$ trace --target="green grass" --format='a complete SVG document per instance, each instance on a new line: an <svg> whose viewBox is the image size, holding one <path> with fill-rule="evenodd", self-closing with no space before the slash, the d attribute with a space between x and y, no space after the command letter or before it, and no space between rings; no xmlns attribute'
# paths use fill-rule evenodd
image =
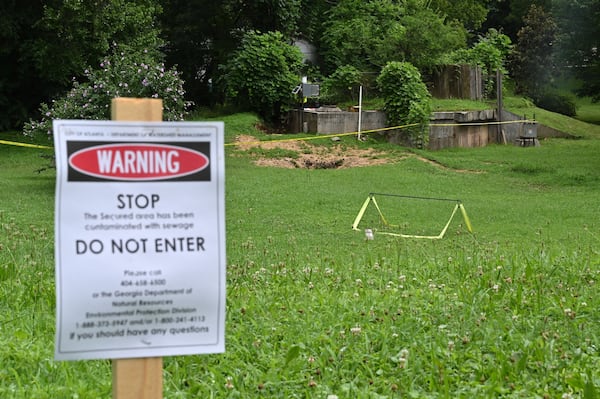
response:
<svg viewBox="0 0 600 399"><path fill-rule="evenodd" d="M600 102L593 103L590 98L585 98L583 99L579 99L576 119L589 123L597 125L600 125Z"/></svg>
<svg viewBox="0 0 600 399"><path fill-rule="evenodd" d="M596 200L600 194L600 137L590 124L583 140L545 139L540 147L491 146L474 149L450 149L436 152L408 150L372 140L360 144L344 136L341 146L372 146L389 152L396 163L349 169L310 170L257 167L252 162L255 156L231 145L226 148L227 255L228 259L226 354L166 358L164 368L165 398L327 398L330 394L342 398L527 398L597 398L600 390L600 325L598 285L600 278L600 206ZM0 150L0 365L0 398L109 398L112 372L108 361L53 362L54 336L53 226L54 172L34 173L48 162L39 156L44 151L1 145ZM470 235L456 216L443 240L400 239L376 234L374 241L365 241L364 234L349 228L369 192L462 199L472 222L475 233ZM391 216L410 228L421 228L418 219L432 215L429 202L416 200L390 206ZM232 143L237 135L250 134L262 139L289 138L300 136L269 136L255 129L256 119L248 114L225 116L227 143ZM442 226L450 214L442 209L435 217ZM329 141L313 140L312 144L335 145ZM412 154L434 160L437 164L424 162ZM289 155L270 152L262 156Z"/></svg>
<svg viewBox="0 0 600 399"><path fill-rule="evenodd" d="M519 97L506 97L504 103L506 109L518 115L522 115L527 118L534 119L543 124L576 137L598 137L600 134L600 125L591 124L578 119L568 118L562 115L536 107L531 102ZM600 105L595 104L596 112L600 109Z"/></svg>
<svg viewBox="0 0 600 399"><path fill-rule="evenodd" d="M496 104L489 101L481 101L461 99L438 99L434 98L432 101L432 111L459 111L482 110L491 109L496 108Z"/></svg>

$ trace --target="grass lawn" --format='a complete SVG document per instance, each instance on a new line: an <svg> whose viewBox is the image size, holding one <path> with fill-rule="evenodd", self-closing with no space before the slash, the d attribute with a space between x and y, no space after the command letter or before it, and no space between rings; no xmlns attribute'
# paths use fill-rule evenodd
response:
<svg viewBox="0 0 600 399"><path fill-rule="evenodd" d="M375 148L386 163L353 168L321 169L262 167L253 163L259 159L291 156L289 151L249 151L233 144L238 135L250 135L266 141L274 138L254 129L256 119L248 113L226 116L226 200L228 276L226 354L166 358L164 368L165 398L586 398L597 398L600 392L600 299L597 293L600 276L600 133L595 126L558 117L565 124L585 132L580 140L551 139L534 148L495 145L476 149L449 149L437 152L408 150L371 139L363 144L345 136L340 143L313 139L310 144L345 150ZM53 230L54 171L34 172L48 163L39 155L49 151L0 145L0 326L0 398L109 398L111 394L111 367L108 361L53 362L54 321ZM408 239L375 234L375 240L365 240L364 233L350 230L353 221L369 192L462 199L475 231L469 234L459 214L442 240ZM387 216L410 233L424 228L439 229L445 224L452 208L431 201L390 198ZM374 228L377 219L365 213L365 223ZM0 133L0 140L17 137Z"/></svg>
<svg viewBox="0 0 600 399"><path fill-rule="evenodd" d="M576 118L583 121L593 124L600 125L600 103L593 103L590 98L581 99L578 103L578 107L577 114Z"/></svg>

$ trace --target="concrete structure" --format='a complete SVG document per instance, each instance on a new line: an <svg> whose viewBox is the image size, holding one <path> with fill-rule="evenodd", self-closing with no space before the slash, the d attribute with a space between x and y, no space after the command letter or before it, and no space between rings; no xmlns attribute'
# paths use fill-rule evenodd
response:
<svg viewBox="0 0 600 399"><path fill-rule="evenodd" d="M434 150L451 147L481 147L493 142L497 142L497 126L486 124L495 121L495 113L492 109L483 111L439 112L433 113L430 123L429 142L429 148Z"/></svg>
<svg viewBox="0 0 600 399"><path fill-rule="evenodd" d="M522 122L526 118L504 111L501 118L502 124L495 123L498 119L496 110L476 111L434 112L431 118L429 132L429 149L435 150L452 147L480 147L492 143L519 144L523 145L522 137L536 135L530 142L538 145L537 137L568 137L568 135L538 124L529 122ZM336 107L324 107L316 109L295 110L290 113L289 130L293 133L300 132L322 134L336 134L358 132L358 112L343 111ZM361 132L386 128L386 120L385 113L378 111L362 111ZM401 131L386 130L385 134L390 142L401 144L406 144Z"/></svg>
<svg viewBox="0 0 600 399"><path fill-rule="evenodd" d="M337 134L358 131L358 112L350 112L342 111L336 107L323 107L316 109L304 109L304 113L298 110L291 111L290 116L289 128L292 133L307 132L322 134ZM378 111L363 111L361 118L362 131L373 129L379 129L385 126L386 120L385 113Z"/></svg>

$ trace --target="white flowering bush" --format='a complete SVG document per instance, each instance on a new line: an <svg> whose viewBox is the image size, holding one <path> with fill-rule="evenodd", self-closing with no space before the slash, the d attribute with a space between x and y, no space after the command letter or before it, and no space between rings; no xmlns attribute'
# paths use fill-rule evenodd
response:
<svg viewBox="0 0 600 399"><path fill-rule="evenodd" d="M82 119L103 120L110 119L110 103L114 97L159 98L163 100L163 119L170 121L183 120L191 103L185 101L184 96L183 81L175 68L167 69L164 64L156 61L147 52L128 54L115 52L101 61L97 69L85 69L83 83L73 77L73 85L70 91L64 96L52 101L50 105L43 103L40 107L41 120L37 121L32 120L25 124L23 131L25 135L52 134L52 119Z"/></svg>

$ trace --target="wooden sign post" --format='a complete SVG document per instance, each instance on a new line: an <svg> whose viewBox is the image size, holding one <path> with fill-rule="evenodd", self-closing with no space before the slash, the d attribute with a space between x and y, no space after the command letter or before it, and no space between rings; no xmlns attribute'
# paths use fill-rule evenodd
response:
<svg viewBox="0 0 600 399"><path fill-rule="evenodd" d="M113 359L113 399L162 399L163 384L162 375L162 358ZM111 105L111 119L117 121L151 121L158 122L162 121L162 99L114 98Z"/></svg>

